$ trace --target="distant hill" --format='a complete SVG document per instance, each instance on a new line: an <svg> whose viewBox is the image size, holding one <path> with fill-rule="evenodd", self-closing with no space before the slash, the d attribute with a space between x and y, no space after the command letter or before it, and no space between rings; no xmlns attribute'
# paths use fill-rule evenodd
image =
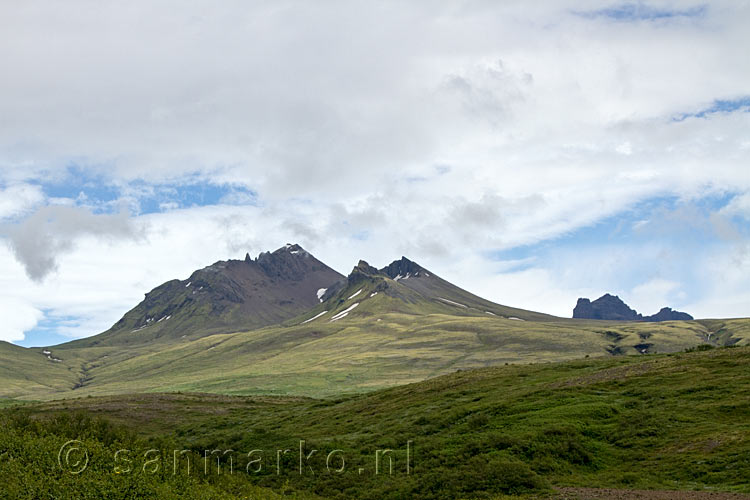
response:
<svg viewBox="0 0 750 500"><path fill-rule="evenodd" d="M592 302L587 298L579 298L573 312L573 318L578 319L590 319L624 321L641 321L650 322L673 321L686 321L693 320L692 316L683 312L675 311L668 307L664 307L656 314L649 316L644 316L628 306L616 295L611 295L607 293L601 297Z"/></svg>

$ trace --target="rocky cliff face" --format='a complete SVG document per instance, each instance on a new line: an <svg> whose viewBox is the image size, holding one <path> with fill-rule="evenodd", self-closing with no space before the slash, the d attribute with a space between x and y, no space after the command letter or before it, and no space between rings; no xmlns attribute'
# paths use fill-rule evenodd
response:
<svg viewBox="0 0 750 500"><path fill-rule="evenodd" d="M644 316L629 307L617 296L606 294L592 302L587 298L579 298L573 312L573 318L584 319L610 320L623 321L642 321L653 322L683 320L684 321L694 319L691 315L683 312L675 311L668 307L664 307L656 314L649 316Z"/></svg>
<svg viewBox="0 0 750 500"><path fill-rule="evenodd" d="M630 308L617 296L606 294L592 302L586 298L579 298L573 313L573 318L611 320L634 321L642 320L642 316L634 310Z"/></svg>
<svg viewBox="0 0 750 500"><path fill-rule="evenodd" d="M644 317L644 321L658 322L661 321L687 321L695 319L691 315L683 312L676 311L668 307L663 307L659 312L655 314L650 316Z"/></svg>

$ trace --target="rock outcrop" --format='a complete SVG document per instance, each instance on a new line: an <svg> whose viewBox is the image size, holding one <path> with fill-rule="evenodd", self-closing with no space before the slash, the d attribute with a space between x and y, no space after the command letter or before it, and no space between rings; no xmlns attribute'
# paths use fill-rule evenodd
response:
<svg viewBox="0 0 750 500"><path fill-rule="evenodd" d="M651 316L644 317L644 321L658 322L661 321L687 321L695 319L691 315L684 312L676 311L668 307L664 307L657 313Z"/></svg>
<svg viewBox="0 0 750 500"><path fill-rule="evenodd" d="M641 315L629 307L617 296L606 294L592 302L586 298L579 298L573 313L573 318L609 320L632 321L639 321L643 319Z"/></svg>
<svg viewBox="0 0 750 500"><path fill-rule="evenodd" d="M582 319L612 320L619 321L644 321L649 322L672 321L682 320L683 321L691 320L694 318L687 313L676 311L668 307L664 307L657 313L653 315L645 317L625 304L618 296L614 296L607 293L598 299L591 301L587 298L579 298L573 312L573 318Z"/></svg>

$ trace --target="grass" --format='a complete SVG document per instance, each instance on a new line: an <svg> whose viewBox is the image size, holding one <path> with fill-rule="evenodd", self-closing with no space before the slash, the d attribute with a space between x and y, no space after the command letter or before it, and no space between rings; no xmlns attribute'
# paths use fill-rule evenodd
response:
<svg viewBox="0 0 750 500"><path fill-rule="evenodd" d="M5 342L0 341L0 398L42 399L52 394L69 391L78 379L79 368L76 363L69 364L51 361L42 353L42 349L28 349Z"/></svg>
<svg viewBox="0 0 750 500"><path fill-rule="evenodd" d="M706 342L747 344L750 339L750 320L724 320L709 322L622 323L563 320L556 322L517 321L483 314L479 316L438 313L420 315L389 312L392 303L374 301L363 304L349 317L333 323L326 321L277 326L252 331L209 336L196 339L179 339L170 343L78 347L66 345L51 348L53 355L63 360L54 364L39 352L23 352L29 360L20 368L12 355L6 373L0 372L0 395L22 399L41 399L136 392L205 392L240 395L271 394L335 397L343 393L360 393L418 381L455 371L505 364L523 364L628 354L677 352Z"/></svg>
<svg viewBox="0 0 750 500"><path fill-rule="evenodd" d="M44 420L32 419L25 413L7 413L0 416L3 432L0 436L0 494L7 499L34 499L45 498L87 500L110 499L133 500L145 498L154 499L187 499L194 500L225 499L276 499L287 498L303 500L318 498L311 494L288 492L284 494L251 484L237 476L204 476L189 473L186 469L165 467L166 462L150 457L168 457L169 442L161 440L154 449L156 443L144 441L124 430L120 429L101 419L94 419L81 413L56 415ZM137 461L135 453L129 454L126 450L149 450L149 460ZM70 436L74 436L77 441L71 444ZM115 456L132 458L115 460Z"/></svg>
<svg viewBox="0 0 750 500"><path fill-rule="evenodd" d="M278 491L287 490L333 498L475 498L511 494L544 494L552 485L652 489L750 492L750 347L736 347L661 355L629 356L464 370L416 383L393 388L323 400L304 398L248 397L184 394L147 394L69 399L4 410L6 414L31 415L43 421L76 411L102 416L132 431L145 443L169 443L194 450L237 450L235 465L244 471L248 451L262 449L261 473L242 473L240 483ZM326 473L325 455L336 448L343 451L347 465L344 474ZM374 473L375 452L392 448L394 475ZM320 450L308 463L316 473L298 473L300 439L305 441L303 451ZM411 474L406 475L406 449L410 441ZM282 456L277 475L275 451L293 450Z"/></svg>

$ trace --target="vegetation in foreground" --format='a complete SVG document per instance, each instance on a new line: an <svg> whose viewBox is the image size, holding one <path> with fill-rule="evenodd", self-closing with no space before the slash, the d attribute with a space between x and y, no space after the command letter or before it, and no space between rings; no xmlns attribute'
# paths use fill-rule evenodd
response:
<svg viewBox="0 0 750 500"><path fill-rule="evenodd" d="M242 498L250 487L263 493L293 491L333 498L484 498L504 494L543 494L552 486L582 486L645 489L730 491L750 493L750 347L699 350L688 353L529 365L515 365L459 372L415 384L332 400L180 394L155 394L64 400L2 410L9 429L0 446L0 482L31 498L55 496L49 491L91 491L89 499L102 492L146 488L151 498L172 498L187 490L195 498ZM222 474L215 473L211 459L209 475L183 476L136 474L122 479L113 474L111 454L125 442L128 448L182 449L235 451L221 455ZM90 444L94 468L72 478L56 467L56 447L74 437ZM131 441L87 430L102 425L95 421L80 428L62 423L59 416L79 411L103 417L134 434ZM343 473L328 472L325 461L331 450L340 450L347 464ZM376 452L390 448L394 474L387 474L388 460L383 459L379 475L374 470ZM303 474L299 474L300 440L303 448ZM333 468L340 468L340 457L334 454ZM407 448L410 455L410 473L406 474Z"/></svg>

